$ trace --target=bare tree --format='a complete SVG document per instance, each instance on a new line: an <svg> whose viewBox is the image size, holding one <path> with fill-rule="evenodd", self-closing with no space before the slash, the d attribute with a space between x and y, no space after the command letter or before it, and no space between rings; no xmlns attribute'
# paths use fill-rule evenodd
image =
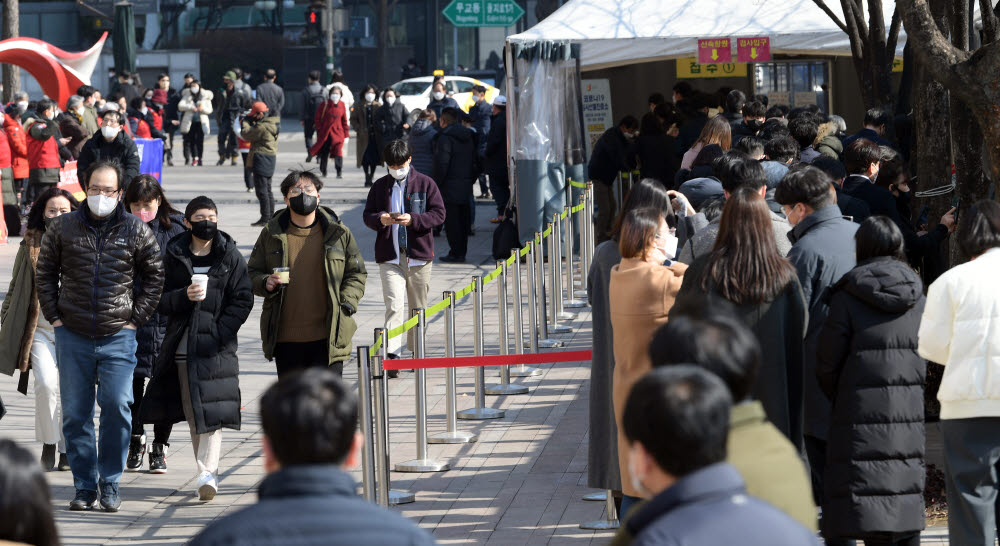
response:
<svg viewBox="0 0 1000 546"><path fill-rule="evenodd" d="M387 78L386 70L388 62L389 28L388 15L396 6L399 0L368 0L369 5L376 15L378 29L377 38L376 70L377 78L380 80Z"/></svg>
<svg viewBox="0 0 1000 546"><path fill-rule="evenodd" d="M19 0L5 0L3 3L3 14L2 39L7 39L14 38L19 36ZM13 100L14 95L20 88L20 67L6 62L2 67L3 89L3 102L7 103Z"/></svg>
<svg viewBox="0 0 1000 546"><path fill-rule="evenodd" d="M892 85L891 73L901 22L898 6L894 9L887 33L883 11L883 0L867 0L868 16L866 21L864 0L840 0L845 19L843 22L824 0L812 0L849 36L855 68L866 108L881 107L891 111L895 101Z"/></svg>

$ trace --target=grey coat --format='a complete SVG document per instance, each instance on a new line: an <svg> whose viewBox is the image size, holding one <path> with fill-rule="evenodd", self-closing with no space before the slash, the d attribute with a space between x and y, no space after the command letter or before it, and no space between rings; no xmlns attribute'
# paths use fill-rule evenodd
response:
<svg viewBox="0 0 1000 546"><path fill-rule="evenodd" d="M600 244L595 250L588 278L588 298L592 308L592 346L591 387L589 401L590 431L588 451L588 486L593 488L621 490L621 481L617 449L617 429L613 401L612 379L615 367L612 326L610 316L609 288L612 268L621 261L617 241L611 240Z"/></svg>
<svg viewBox="0 0 1000 546"><path fill-rule="evenodd" d="M718 234L721 217L715 220L686 240L678 256L678 260L686 264L691 264L697 258L708 254L712 251ZM793 246L787 237L792 228L785 218L771 212L772 227L779 252L786 257Z"/></svg>

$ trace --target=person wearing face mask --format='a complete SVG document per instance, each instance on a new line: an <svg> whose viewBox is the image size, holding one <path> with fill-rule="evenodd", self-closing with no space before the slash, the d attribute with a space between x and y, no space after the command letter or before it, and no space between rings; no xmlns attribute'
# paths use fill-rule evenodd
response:
<svg viewBox="0 0 1000 546"><path fill-rule="evenodd" d="M614 405L618 435L618 460L624 497L622 502L621 513L627 515L629 506L640 499L641 493L632 482L628 467L629 451L622 427L622 418L626 400L633 384L652 368L647 348L654 332L668 320L668 315L684 279L687 265L678 262L668 261L665 245L671 236L670 229L675 226L676 218L671 209L639 208L622 214L618 245L623 260L611 268L609 288L610 316L612 328L615 366L612 380Z"/></svg>
<svg viewBox="0 0 1000 546"><path fill-rule="evenodd" d="M349 128L347 110L346 106L342 99L341 90L337 87L332 87L328 99L315 111L316 142L309 151L309 155L318 157L321 175L326 177L329 158L333 156L337 179L342 179L343 159L343 153L346 140L349 134Z"/></svg>
<svg viewBox="0 0 1000 546"><path fill-rule="evenodd" d="M69 139L59 142L62 138L58 124L52 119L55 114L56 108L55 103L47 99L42 99L38 104L35 114L24 122L24 128L27 135L26 139L30 171L29 178L28 200L33 202L40 193L49 187L59 182L59 171L63 161L60 155L60 149Z"/></svg>
<svg viewBox="0 0 1000 546"><path fill-rule="evenodd" d="M376 169L382 164L380 151L378 148L376 139L375 114L381 105L377 98L377 88L370 83L362 91L362 99L357 108L352 109L350 116L350 123L357 135L357 143L355 147L357 167L362 168L365 174L365 187L371 187ZM413 128L416 130L416 123Z"/></svg>
<svg viewBox="0 0 1000 546"><path fill-rule="evenodd" d="M474 85L472 95L473 105L469 108L468 112L472 119L472 128L477 132L479 145L477 152L482 161L485 161L487 142L490 131L492 118L494 114L493 107L486 99L486 87L482 85ZM481 173L478 178L482 199L490 196L490 184L487 173Z"/></svg>
<svg viewBox="0 0 1000 546"><path fill-rule="evenodd" d="M137 363L133 373L132 391L134 400L130 405L132 416L132 432L126 464L127 469L135 471L141 467L147 448L147 438L140 417L140 411L143 404L146 380L152 376L158 362L157 358L167 329L167 316L157 311L148 322L139 328L136 335L137 347L136 355ZM159 182L152 176L144 174L139 176L130 183L124 195L124 202L127 209L150 227L165 260L168 241L185 231L184 217L168 201ZM154 437L149 453L149 473L160 474L167 472L165 458L173 423L159 423L154 426ZM136 280L136 286L141 287L143 279Z"/></svg>
<svg viewBox="0 0 1000 546"><path fill-rule="evenodd" d="M69 470L65 442L62 431L59 374L56 364L55 335L53 325L42 316L36 292L36 268L43 237L50 220L75 210L80 205L70 192L52 187L41 193L28 214L27 229L14 261L13 276L0 312L0 372L12 376L15 370L20 370L19 390L26 395L28 370L34 370L35 384L35 438L43 444L41 464L46 472L56 465L56 451L59 455L58 470Z"/></svg>
<svg viewBox="0 0 1000 546"><path fill-rule="evenodd" d="M388 88L383 91L383 98L382 105L376 110L374 119L376 132L376 143L380 159L384 164L384 158L381 154L387 144L394 140L405 138L406 132L411 128L407 122L409 113L392 88Z"/></svg>
<svg viewBox="0 0 1000 546"><path fill-rule="evenodd" d="M99 131L99 126L97 112L95 108L95 104L99 94L96 89L88 85L82 85L76 91L76 95L80 96L83 100L82 107L83 105L82 118L82 125L86 128L90 135L92 135Z"/></svg>
<svg viewBox="0 0 1000 546"><path fill-rule="evenodd" d="M322 180L310 171L292 171L280 184L287 208L279 211L262 230L254 246L248 263L254 294L264 298L260 327L263 350L266 359L275 360L279 378L301 368L324 366L342 376L343 363L352 357L352 337L357 329L354 317L364 293L367 274L363 258L352 233L330 208L319 206Z"/></svg>
<svg viewBox="0 0 1000 546"><path fill-rule="evenodd" d="M385 329L391 329L405 322L413 310L426 307L434 256L434 229L445 221L445 206L435 181L412 167L410 147L404 139L389 142L384 154L388 163L388 175L378 179L369 192L363 215L365 225L377 232L375 243L375 259L378 264L385 306ZM402 338L398 337L386 341L386 347L390 358L397 358L402 355ZM415 349L413 336L408 334L406 344L412 353ZM404 309L404 296L407 304Z"/></svg>
<svg viewBox="0 0 1000 546"><path fill-rule="evenodd" d="M250 225L257 226L267 225L274 213L274 200L271 185L271 180L275 169L280 119L268 111L265 103L259 101L254 103L249 114L245 116L242 122L242 138L251 144L247 160L248 168L252 171L254 187L259 202L261 216L259 220Z"/></svg>
<svg viewBox="0 0 1000 546"><path fill-rule="evenodd" d="M57 119L60 131L63 136L70 139L65 145L72 155L73 159L77 159L82 151L83 147L92 134L87 130L83 124L86 109L83 103L83 98L78 95L72 95L67 101L66 109Z"/></svg>
<svg viewBox="0 0 1000 546"><path fill-rule="evenodd" d="M227 71L223 78L223 87L220 91L220 102L217 119L219 129L218 146L219 159L216 165L221 166L230 158L232 167L236 165L236 153L237 145L234 124L238 122L241 115L252 106L252 102L249 87L241 81L234 71Z"/></svg>
<svg viewBox="0 0 1000 546"><path fill-rule="evenodd" d="M741 112L743 118L731 123L732 145L736 146L743 137L750 136L757 136L762 128L765 120L766 108L762 103L755 101L750 101L743 105Z"/></svg>
<svg viewBox="0 0 1000 546"><path fill-rule="evenodd" d="M80 183L86 185L86 173L91 166L101 161L113 160L123 167L125 186L140 173L140 160L136 144L124 131L122 127L128 122L122 112L108 111L103 114L101 132L93 136L84 146L78 159L78 172L85 173Z"/></svg>
<svg viewBox="0 0 1000 546"><path fill-rule="evenodd" d="M614 544L645 546L665 544L738 544L752 546L819 546L820 542L813 532L773 506L748 494L746 484L737 469L726 461L733 401L724 381L711 372L695 365L682 364L658 368L639 380L623 402L623 443L626 447L633 487L650 500L625 516L622 535L635 537L630 541L616 537Z"/></svg>
<svg viewBox="0 0 1000 546"><path fill-rule="evenodd" d="M19 236L21 232L21 208L19 204L19 189L14 177L13 164L13 150L5 131L0 130L0 203L2 203L2 212L8 236ZM0 111L0 126L6 122L6 116Z"/></svg>
<svg viewBox="0 0 1000 546"><path fill-rule="evenodd" d="M303 127L307 154L306 163L310 162L313 156L307 152L313 145L313 139L315 132L315 113L324 102L326 97L323 86L319 82L321 76L319 71L314 70L308 73L308 82L306 88L302 89L303 105L300 114L300 123Z"/></svg>
<svg viewBox="0 0 1000 546"><path fill-rule="evenodd" d="M285 95L283 89L275 83L277 75L275 69L270 68L265 71L264 77L265 81L257 86L256 91L256 98L267 105L269 111L274 116L280 118L285 102Z"/></svg>
<svg viewBox="0 0 1000 546"><path fill-rule="evenodd" d="M212 500L218 491L219 465L221 454L221 428L240 429L241 422L237 333L251 313L254 301L247 264L232 237L218 229L218 216L216 204L209 197L199 196L191 200L185 209L184 222L189 229L171 239L165 250L164 266L165 282L159 310L168 320L160 354L141 409L142 422L168 426L184 420L188 425L198 472L195 488L201 501ZM195 281L198 275L207 275L207 286Z"/></svg>
<svg viewBox="0 0 1000 546"><path fill-rule="evenodd" d="M30 174L30 166L25 131L17 117L0 111L0 118L3 122L3 131L7 138L11 153L13 189L17 192L17 200L10 202L19 206L22 210L26 210L30 204L27 200L27 187Z"/></svg>
<svg viewBox="0 0 1000 546"><path fill-rule="evenodd" d="M114 161L101 160L92 165L86 175L87 206L53 220L43 237L37 265L37 292L42 314L54 326L63 413L63 432L66 439L68 459L73 473L76 496L70 504L70 510L91 510L99 499L103 511L116 512L122 506L118 483L123 473L131 431L131 413L128 405L131 400L133 370L136 364L136 329L146 323L156 310L163 283L162 257L152 230L139 217L127 213L120 199L124 182L121 167ZM93 419L95 396L101 410L98 450ZM95 393L95 379L101 385ZM135 284L141 277L141 288Z"/></svg>
<svg viewBox="0 0 1000 546"><path fill-rule="evenodd" d="M613 184L620 173L632 171L636 167L637 154L634 140L639 128L639 120L629 114L623 118L618 125L605 131L593 146L588 168L590 178L595 182L594 188L595 202L597 209L595 219L595 244L609 240L613 221L618 210L613 192Z"/></svg>
<svg viewBox="0 0 1000 546"><path fill-rule="evenodd" d="M434 111L440 121L442 111L446 108L451 108L460 109L458 103L451 97L447 96L446 91L446 84L442 79L433 83L430 95L430 99L427 108Z"/></svg>
<svg viewBox="0 0 1000 546"><path fill-rule="evenodd" d="M442 128L437 137L434 155L434 179L440 188L446 208L445 231L449 246L448 253L438 259L444 263L465 263L468 246L468 238L472 225L473 187L478 171L476 156L477 145L475 132L471 129L463 126L459 120L463 112L454 108L447 108L442 113L442 117L438 121Z"/></svg>
<svg viewBox="0 0 1000 546"><path fill-rule="evenodd" d="M165 135L161 130L157 128L156 121L153 111L142 97L138 97L132 100L131 107L127 111L128 122L132 129L132 133L136 138L151 139L164 139Z"/></svg>
<svg viewBox="0 0 1000 546"><path fill-rule="evenodd" d="M214 95L211 91L202 88L199 80L192 80L190 86L181 92L181 98L178 104L178 110L182 116L180 127L186 146L190 153L192 166L203 166L202 160L204 149L204 140L210 133L210 121L208 116L213 112L212 100ZM184 161L187 165L187 157Z"/></svg>

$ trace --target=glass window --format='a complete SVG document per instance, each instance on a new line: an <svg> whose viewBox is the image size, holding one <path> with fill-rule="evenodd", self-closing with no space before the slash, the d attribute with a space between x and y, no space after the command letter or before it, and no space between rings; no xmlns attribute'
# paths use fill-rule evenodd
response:
<svg viewBox="0 0 1000 546"><path fill-rule="evenodd" d="M462 80L451 80L450 82L452 86L456 93L471 93L475 84L473 82Z"/></svg>
<svg viewBox="0 0 1000 546"><path fill-rule="evenodd" d="M828 111L829 99L829 64L824 61L778 61L774 62L755 64L755 92L769 95L771 105L786 104L792 108L814 104L818 105L823 112Z"/></svg>
<svg viewBox="0 0 1000 546"><path fill-rule="evenodd" d="M390 87L400 96L406 95L404 96L422 95L430 86L430 82L400 82Z"/></svg>

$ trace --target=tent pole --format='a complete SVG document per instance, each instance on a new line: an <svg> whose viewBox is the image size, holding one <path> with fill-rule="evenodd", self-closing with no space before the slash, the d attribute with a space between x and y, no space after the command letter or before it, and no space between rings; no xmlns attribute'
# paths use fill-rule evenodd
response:
<svg viewBox="0 0 1000 546"><path fill-rule="evenodd" d="M505 114L507 122L507 149L506 160L508 164L508 182L511 193L510 201L518 212L515 216L516 225L520 235L520 228L519 224L521 215L518 205L518 189L516 181L516 163L514 159L514 140L516 128L516 111L517 99L515 91L516 79L516 68L512 51L512 45L509 40L505 42L504 54L507 104L505 110Z"/></svg>

